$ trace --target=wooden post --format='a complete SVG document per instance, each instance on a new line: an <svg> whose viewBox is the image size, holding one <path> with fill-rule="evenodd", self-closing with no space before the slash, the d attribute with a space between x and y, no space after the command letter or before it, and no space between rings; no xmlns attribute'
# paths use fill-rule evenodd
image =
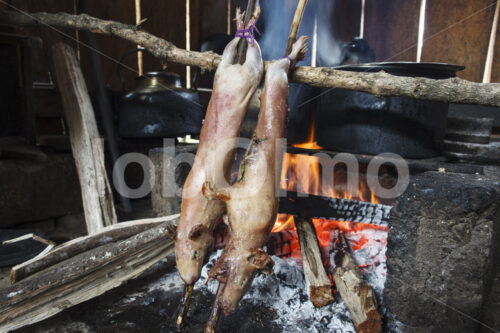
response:
<svg viewBox="0 0 500 333"><path fill-rule="evenodd" d="M297 230L297 234L299 239L303 268L310 300L315 307L321 307L333 302L334 300L331 283L324 267L322 258L321 251L313 223L309 220L301 218L295 218L295 225Z"/></svg>
<svg viewBox="0 0 500 333"><path fill-rule="evenodd" d="M88 234L94 234L106 226L115 224L117 221L111 188L108 179L105 168L103 145L103 141L99 136L98 130L91 102L80 66L74 50L66 44L58 43L53 48L53 55L58 87L62 97L65 118L69 128L71 145L81 187L84 211Z"/></svg>

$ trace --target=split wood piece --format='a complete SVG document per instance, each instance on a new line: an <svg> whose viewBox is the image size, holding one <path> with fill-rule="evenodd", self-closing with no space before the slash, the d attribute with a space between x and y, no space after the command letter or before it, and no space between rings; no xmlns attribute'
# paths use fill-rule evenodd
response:
<svg viewBox="0 0 500 333"><path fill-rule="evenodd" d="M297 38L297 35L299 28L303 15L307 2L307 0L299 0L294 16L291 26L288 39L286 48L285 55L289 55L291 53L293 44L294 44Z"/></svg>
<svg viewBox="0 0 500 333"><path fill-rule="evenodd" d="M81 188L84 211L88 234L96 233L106 226L116 224L117 220L111 187L106 173L103 146L103 141L99 136L93 109L82 72L74 50L66 44L58 43L53 47L54 61L58 86L62 99L64 115L68 124L73 156L74 156Z"/></svg>
<svg viewBox="0 0 500 333"><path fill-rule="evenodd" d="M47 269L13 286L0 290L0 331L5 332L38 322L52 316L65 309L98 296L130 279L137 277L150 267L164 258L174 250L175 229L170 222L165 222L152 229L147 230L139 234L117 242L104 245L73 257Z"/></svg>
<svg viewBox="0 0 500 333"><path fill-rule="evenodd" d="M3 245L11 244L14 243L29 239L45 244L49 246L55 246L55 243L49 240L43 238L34 234L35 233L27 233L29 234L22 235L22 236L7 240L2 242Z"/></svg>
<svg viewBox="0 0 500 333"><path fill-rule="evenodd" d="M246 58L246 53L248 46L248 44L246 38L241 38L238 44L237 54L236 59L236 63L242 64L245 62ZM253 14L259 5L259 0L248 0L244 20L244 27L246 27L250 20Z"/></svg>
<svg viewBox="0 0 500 333"><path fill-rule="evenodd" d="M486 84L472 82L456 78L441 80L393 76L384 72L373 73L344 71L321 67L297 66L290 75L290 82L303 83L318 87L337 88L366 92L378 96L395 96L454 103L483 105L500 107L500 84L496 83ZM168 61L189 66L195 66L205 70L215 70L220 62L221 57L213 52L200 52L184 50L165 40L140 30L135 26L107 20L101 20L84 14L74 15L63 13L54 14L42 13L21 13L3 10L0 14L0 20L3 24L25 26L48 25L59 28L73 28L125 39L133 43L142 45L155 57L163 61ZM266 69L270 62L265 62Z"/></svg>
<svg viewBox="0 0 500 333"><path fill-rule="evenodd" d="M338 231L337 244L337 252L335 256L336 265L333 276L336 288L349 311L352 320L355 326L357 333L376 333L382 331L381 324L381 316L377 309L377 305L373 289L364 279L362 274L349 251L346 241L342 233Z"/></svg>
<svg viewBox="0 0 500 333"><path fill-rule="evenodd" d="M299 240L302 260L302 264L306 281L307 288L309 293L309 298L315 307L321 307L333 302L334 298L332 290L331 282L324 268L323 263L320 246L317 237L314 225L310 220L305 219L298 217L300 218L295 218L295 224Z"/></svg>
<svg viewBox="0 0 500 333"><path fill-rule="evenodd" d="M179 214L175 214L167 217L151 218L119 223L105 228L99 233L74 239L55 247L51 252L44 251L44 253L32 259L13 267L10 273L10 282L13 284L47 268L91 249L128 238L152 228L160 223L169 222L173 225L177 224Z"/></svg>
<svg viewBox="0 0 500 333"><path fill-rule="evenodd" d="M283 214L296 215L306 218L323 218L332 220L353 222L358 223L367 223L386 227L389 223L389 217L391 206L360 201L348 199L339 199L289 191L287 191L286 196L280 197L278 212Z"/></svg>

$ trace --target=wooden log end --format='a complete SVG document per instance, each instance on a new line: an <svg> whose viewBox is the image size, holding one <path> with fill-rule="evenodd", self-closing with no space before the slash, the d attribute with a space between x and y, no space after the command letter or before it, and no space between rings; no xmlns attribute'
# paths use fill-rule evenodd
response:
<svg viewBox="0 0 500 333"><path fill-rule="evenodd" d="M381 317L381 316L377 310L373 309L367 313L367 318L356 326L356 331L359 333L378 333L382 332Z"/></svg>
<svg viewBox="0 0 500 333"><path fill-rule="evenodd" d="M310 300L316 308L322 307L331 303L334 301L334 298L331 285L324 285L322 286L312 286L309 288L309 292Z"/></svg>
<svg viewBox="0 0 500 333"><path fill-rule="evenodd" d="M10 284L13 285L16 281L16 271L12 269L10 271Z"/></svg>

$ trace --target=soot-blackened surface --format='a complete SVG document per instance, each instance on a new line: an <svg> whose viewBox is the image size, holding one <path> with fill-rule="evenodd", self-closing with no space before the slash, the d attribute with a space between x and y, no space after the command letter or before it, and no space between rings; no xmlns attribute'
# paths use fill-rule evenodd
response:
<svg viewBox="0 0 500 333"><path fill-rule="evenodd" d="M175 324L175 316L182 294L182 289L178 283L171 282L161 288L152 290L149 285L166 275L171 275L175 270L168 260L162 262L146 273L139 279L130 281L124 285L105 294L64 311L53 317L36 324L25 327L15 332L47 332L176 332L203 332L214 296L206 289L195 289L193 293L188 322L184 330L178 330ZM248 300L243 300L235 312L221 319L218 328L218 332L282 332L281 328L273 321L276 317L276 312L272 309L252 302Z"/></svg>

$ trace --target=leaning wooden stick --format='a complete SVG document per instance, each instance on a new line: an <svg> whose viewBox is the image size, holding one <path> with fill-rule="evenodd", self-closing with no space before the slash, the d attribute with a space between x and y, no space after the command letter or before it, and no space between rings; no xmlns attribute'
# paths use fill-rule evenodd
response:
<svg viewBox="0 0 500 333"><path fill-rule="evenodd" d="M297 36L298 31L303 15L307 2L307 0L299 0L294 16L290 30L286 48L285 55L290 54L292 47L293 43L295 43Z"/></svg>
<svg viewBox="0 0 500 333"><path fill-rule="evenodd" d="M315 307L321 307L333 302L334 300L331 283L323 265L321 251L313 223L309 220L301 218L295 218L295 224L299 240L303 267L304 273L309 294L309 298Z"/></svg>
<svg viewBox="0 0 500 333"><path fill-rule="evenodd" d="M329 68L320 67L298 66L290 75L290 81L314 86L346 89L366 92L379 96L396 96L420 99L465 104L473 104L500 107L500 83L489 84L476 83L456 78L441 80L418 78L401 77L390 75L384 72L374 73L361 73L336 70ZM140 30L134 26L107 20L101 20L84 14L78 15L72 15L64 13L53 14L43 13L22 13L0 10L0 20L2 24L26 26L37 26L42 25L49 26L57 31L57 28L74 28L125 39L133 43L142 45L154 56L159 59L186 65L198 67L205 70L215 70L220 62L220 56L212 52L204 52L188 51L177 47L172 43ZM267 61L265 68L269 65Z"/></svg>
<svg viewBox="0 0 500 333"><path fill-rule="evenodd" d="M76 53L72 47L62 43L58 43L53 48L53 54L58 86L62 100L65 119L68 124L72 151L74 157L82 194L83 206L88 234L96 233L106 226L116 224L117 220L113 199L113 195L110 183L108 179L105 167L103 141L100 137L91 101Z"/></svg>

